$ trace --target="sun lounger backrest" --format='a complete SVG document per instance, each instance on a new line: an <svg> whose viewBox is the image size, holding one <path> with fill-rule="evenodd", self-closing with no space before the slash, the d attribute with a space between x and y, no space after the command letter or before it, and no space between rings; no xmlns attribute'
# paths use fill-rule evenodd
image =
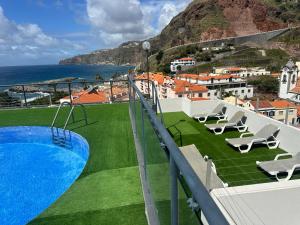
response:
<svg viewBox="0 0 300 225"><path fill-rule="evenodd" d="M265 126L254 135L261 138L266 138L266 139L270 137L276 133L279 129L277 126L270 124Z"/></svg>
<svg viewBox="0 0 300 225"><path fill-rule="evenodd" d="M217 114L221 112L222 112L223 108L224 108L224 104L218 104L214 110L211 112Z"/></svg>
<svg viewBox="0 0 300 225"><path fill-rule="evenodd" d="M239 111L235 113L228 122L229 123L237 123L241 121L245 114L243 113L245 112Z"/></svg>

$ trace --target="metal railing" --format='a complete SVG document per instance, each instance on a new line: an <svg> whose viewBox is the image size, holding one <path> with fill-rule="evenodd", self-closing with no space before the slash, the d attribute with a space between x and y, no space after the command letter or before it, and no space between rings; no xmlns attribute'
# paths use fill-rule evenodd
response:
<svg viewBox="0 0 300 225"><path fill-rule="evenodd" d="M118 80L112 80L90 81L76 81L78 80L67 82L39 83L25 84L0 85L0 108L15 108L38 107L58 106L60 103L60 99L64 98L71 102L73 101L72 96L75 93L88 89L89 86L98 87L98 90L102 92L102 99L100 96L98 102L93 102L97 104L102 103L127 102L129 101L128 92L128 79L120 79Z"/></svg>
<svg viewBox="0 0 300 225"><path fill-rule="evenodd" d="M200 180L191 166L182 154L178 147L161 121L147 100L137 87L134 80L129 79L129 88L130 112L136 144L141 148L137 150L138 154L141 175L148 219L150 224L167 224L175 225L180 224L201 224L201 221L194 218L200 218L202 213L209 224L218 225L228 225L228 222L212 198L204 185ZM183 192L188 193L189 198L187 202L194 202L198 207L192 209L188 209L186 196L181 194ZM190 212L194 215L189 215L186 221L186 214ZM169 215L169 219L164 218ZM180 185L177 184L180 180Z"/></svg>

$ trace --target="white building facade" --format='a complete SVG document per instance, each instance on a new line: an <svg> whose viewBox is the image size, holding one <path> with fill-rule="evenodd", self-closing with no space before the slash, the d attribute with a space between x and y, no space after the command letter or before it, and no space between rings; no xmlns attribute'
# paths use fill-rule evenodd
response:
<svg viewBox="0 0 300 225"><path fill-rule="evenodd" d="M218 74L231 74L239 76L242 78L247 78L255 76L267 76L271 75L271 71L267 71L265 68L255 67L248 68L244 67L218 67L213 69L213 73Z"/></svg>
<svg viewBox="0 0 300 225"><path fill-rule="evenodd" d="M246 81L238 76L232 75L208 75L186 74L182 74L177 76L177 79L184 80L185 80L193 84L197 84L202 85L207 87L208 91L208 98L213 99L213 100L219 98L226 93L230 95L237 96L242 99L248 98L252 98L253 96L253 86L251 86L247 85Z"/></svg>
<svg viewBox="0 0 300 225"><path fill-rule="evenodd" d="M190 67L195 65L195 61L191 58L187 57L188 58L183 58L175 60L172 63L171 61L171 65L170 68L171 72L176 72L180 69L178 68L180 65L181 69L183 69L187 67Z"/></svg>

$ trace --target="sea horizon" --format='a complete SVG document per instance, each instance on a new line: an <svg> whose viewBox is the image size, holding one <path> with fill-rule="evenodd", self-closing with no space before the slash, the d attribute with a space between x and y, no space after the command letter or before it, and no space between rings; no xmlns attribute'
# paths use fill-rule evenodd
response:
<svg viewBox="0 0 300 225"><path fill-rule="evenodd" d="M0 85L7 85L7 86L19 84L28 84L36 82L41 82L50 80L59 79L70 77L80 78L88 80L88 81L95 80L96 75L100 74L104 79L109 79L115 74L121 74L119 75L127 74L128 70L134 68L133 66L126 66L104 65L68 65L52 64L47 65L30 65L4 66L0 66Z"/></svg>

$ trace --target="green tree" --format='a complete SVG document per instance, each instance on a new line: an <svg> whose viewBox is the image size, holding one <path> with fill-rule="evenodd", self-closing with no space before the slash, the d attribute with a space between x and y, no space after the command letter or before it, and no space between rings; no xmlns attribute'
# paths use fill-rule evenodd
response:
<svg viewBox="0 0 300 225"><path fill-rule="evenodd" d="M278 79L270 76L260 76L250 80L249 83L251 85L256 86L258 91L262 93L277 93L279 88L279 83Z"/></svg>
<svg viewBox="0 0 300 225"><path fill-rule="evenodd" d="M161 49L156 56L157 63L160 64L161 61L164 55L164 53Z"/></svg>

